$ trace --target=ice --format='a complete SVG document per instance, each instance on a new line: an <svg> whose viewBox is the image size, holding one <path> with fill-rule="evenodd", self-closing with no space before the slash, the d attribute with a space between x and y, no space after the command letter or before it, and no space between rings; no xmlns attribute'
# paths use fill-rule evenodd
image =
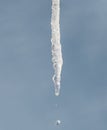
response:
<svg viewBox="0 0 107 130"><path fill-rule="evenodd" d="M51 24L52 36L51 40L52 44L52 61L54 70L54 74L53 79L55 90L55 94L57 97L60 93L60 88L61 72L63 63L62 54L61 48L60 37L60 0L52 0L52 11Z"/></svg>

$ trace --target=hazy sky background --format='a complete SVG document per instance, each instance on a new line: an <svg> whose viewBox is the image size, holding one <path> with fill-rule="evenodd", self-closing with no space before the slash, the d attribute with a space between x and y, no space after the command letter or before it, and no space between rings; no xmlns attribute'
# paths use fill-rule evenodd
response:
<svg viewBox="0 0 107 130"><path fill-rule="evenodd" d="M61 94L58 98L54 96L54 89L52 80L53 70L51 60L51 44L50 40L51 36L50 24L51 16L51 0L0 0L0 130L107 130L107 0L61 0L61 39L64 62L62 74L61 89ZM54 125L56 119L60 119L62 123L58 128ZM55 107L57 103L59 107Z"/></svg>

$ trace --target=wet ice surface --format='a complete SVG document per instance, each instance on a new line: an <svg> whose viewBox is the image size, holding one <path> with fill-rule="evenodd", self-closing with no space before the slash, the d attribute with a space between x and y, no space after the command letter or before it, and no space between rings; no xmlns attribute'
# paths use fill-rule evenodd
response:
<svg viewBox="0 0 107 130"><path fill-rule="evenodd" d="M60 92L60 85L56 85L55 88L55 95L58 96L59 96Z"/></svg>
<svg viewBox="0 0 107 130"><path fill-rule="evenodd" d="M55 95L58 96L60 92L60 88L61 74L63 62L62 53L60 39L60 0L52 0L52 11L51 22L51 26L52 34L51 32L52 37L51 40L52 46L51 50L52 48L51 52L52 50L52 61L54 70L54 74L53 79L52 77L54 83L55 89Z"/></svg>

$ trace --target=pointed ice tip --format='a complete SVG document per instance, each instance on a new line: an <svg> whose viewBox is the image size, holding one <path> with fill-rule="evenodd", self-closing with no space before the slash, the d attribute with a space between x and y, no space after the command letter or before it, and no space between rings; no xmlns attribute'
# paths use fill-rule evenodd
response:
<svg viewBox="0 0 107 130"><path fill-rule="evenodd" d="M59 87L57 88L56 86L55 91L55 96L59 96L60 92L60 88Z"/></svg>
<svg viewBox="0 0 107 130"><path fill-rule="evenodd" d="M59 96L59 92L58 94L56 91L55 96Z"/></svg>

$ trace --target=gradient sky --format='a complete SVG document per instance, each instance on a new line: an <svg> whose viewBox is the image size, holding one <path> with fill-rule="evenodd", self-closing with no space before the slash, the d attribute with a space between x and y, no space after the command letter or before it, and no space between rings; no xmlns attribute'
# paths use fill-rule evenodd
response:
<svg viewBox="0 0 107 130"><path fill-rule="evenodd" d="M107 0L61 0L61 39L64 63L62 73L61 90L61 94L58 98L54 96L54 89L52 80L53 70L51 60L51 41L50 43L51 35L50 25L51 13L51 0L0 0L0 130L107 130ZM55 126L56 119L60 119L62 123L59 127Z"/></svg>

